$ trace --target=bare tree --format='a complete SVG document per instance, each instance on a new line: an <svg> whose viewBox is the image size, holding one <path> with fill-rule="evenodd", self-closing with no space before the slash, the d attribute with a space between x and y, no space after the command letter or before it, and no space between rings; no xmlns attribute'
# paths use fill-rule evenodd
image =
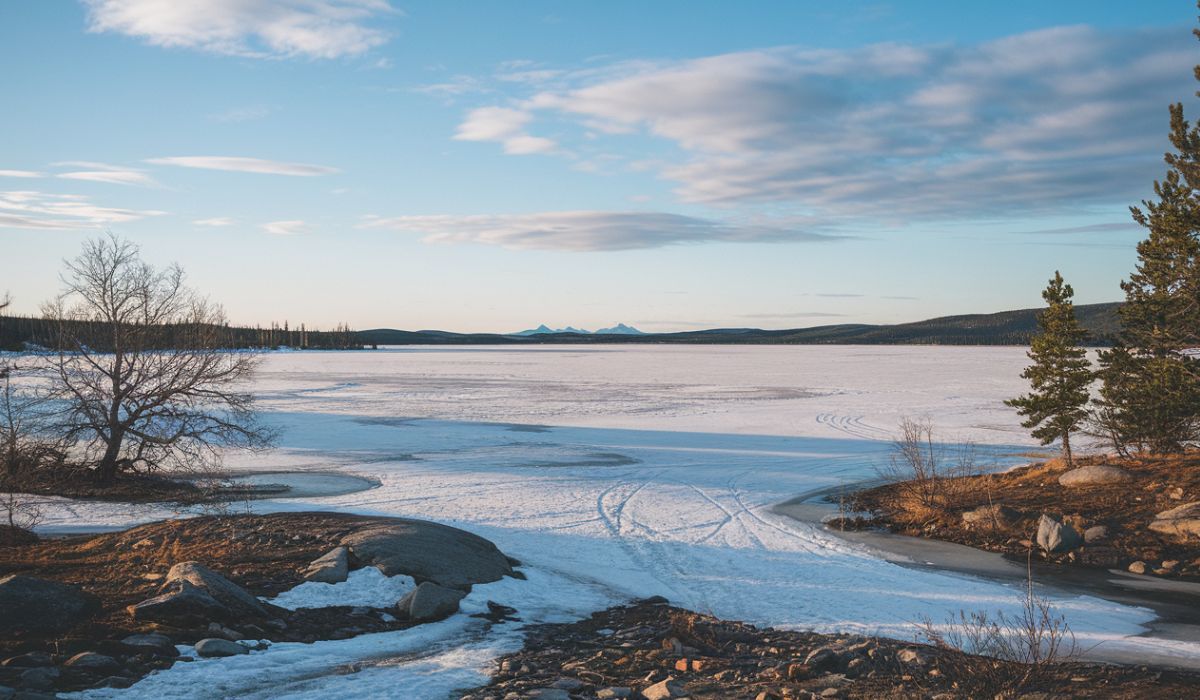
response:
<svg viewBox="0 0 1200 700"><path fill-rule="evenodd" d="M136 245L112 235L85 243L81 256L66 263L63 293L43 310L46 317L56 322L58 353L51 361L54 384L66 408L66 435L81 448L86 462L94 466L99 482L109 485L121 472L195 468L219 463L219 447L259 448L269 445L272 434L256 422L251 395L243 390L256 365L256 355L228 350L224 313L184 286L184 273L177 264L160 270L144 262Z"/></svg>
<svg viewBox="0 0 1200 700"><path fill-rule="evenodd" d="M935 511L948 505L951 487L956 477L970 476L976 473L976 449L974 443L968 441L953 445L937 442L934 427L930 421L905 418L900 422L900 436L893 442L888 465L880 470L880 476L887 481L895 483L904 500L924 511Z"/></svg>

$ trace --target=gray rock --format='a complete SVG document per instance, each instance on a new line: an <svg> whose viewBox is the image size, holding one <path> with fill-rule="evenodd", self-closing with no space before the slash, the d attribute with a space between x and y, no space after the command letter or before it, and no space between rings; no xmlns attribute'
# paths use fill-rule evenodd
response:
<svg viewBox="0 0 1200 700"><path fill-rule="evenodd" d="M686 692L681 684L672 679L667 679L650 686L643 690L642 694L646 700L668 700L672 698L677 698L685 696Z"/></svg>
<svg viewBox="0 0 1200 700"><path fill-rule="evenodd" d="M963 512L961 517L964 523L1000 529L1009 529L1020 519L1021 513L1013 508L999 504L992 504L978 507L970 511Z"/></svg>
<svg viewBox="0 0 1200 700"><path fill-rule="evenodd" d="M38 690L45 690L53 688L55 682L61 675L60 671L54 667L40 667L28 669L20 674L20 681L22 686Z"/></svg>
<svg viewBox="0 0 1200 700"><path fill-rule="evenodd" d="M121 664L113 657L95 652L81 652L71 657L63 663L65 667L96 673L110 673L121 668Z"/></svg>
<svg viewBox="0 0 1200 700"><path fill-rule="evenodd" d="M159 595L128 607L128 611L135 619L162 622L191 621L202 621L217 617L225 618L231 615L231 611L206 591L185 580L170 583L167 591Z"/></svg>
<svg viewBox="0 0 1200 700"><path fill-rule="evenodd" d="M929 660L928 655L917 649L911 648L907 648L899 651L896 658L902 663L912 665L923 666L927 664Z"/></svg>
<svg viewBox="0 0 1200 700"><path fill-rule="evenodd" d="M1088 528L1084 531L1083 536L1085 543L1090 544L1103 541L1108 538L1108 528L1103 525L1097 525Z"/></svg>
<svg viewBox="0 0 1200 700"><path fill-rule="evenodd" d="M1066 472L1059 477L1058 481L1062 486L1071 487L1124 482L1129 480L1133 477L1127 470L1117 467L1102 465L1086 465Z"/></svg>
<svg viewBox="0 0 1200 700"><path fill-rule="evenodd" d="M78 587L19 574L0 577L0 634L7 634L21 630L40 632L54 632L65 631L94 614L99 608L99 601L93 596L82 591Z"/></svg>
<svg viewBox="0 0 1200 700"><path fill-rule="evenodd" d="M555 688L542 688L531 691L529 697L541 700L570 700L570 694L566 690Z"/></svg>
<svg viewBox="0 0 1200 700"><path fill-rule="evenodd" d="M460 600L466 596L464 592L454 589L447 588L430 582L423 582L403 597L397 604L398 611L412 620L425 621L438 620L449 616L458 611Z"/></svg>
<svg viewBox="0 0 1200 700"><path fill-rule="evenodd" d="M812 673L816 674L820 674L837 668L840 662L839 654L834 650L828 647L822 647L814 650L808 654L804 663L810 668Z"/></svg>
<svg viewBox="0 0 1200 700"><path fill-rule="evenodd" d="M268 617L267 611L255 597L220 574L197 562L183 562L173 566L169 571L166 578L166 585L169 586L178 582L187 582L205 591L235 614L259 617Z"/></svg>
<svg viewBox="0 0 1200 700"><path fill-rule="evenodd" d="M1078 548L1083 542L1082 537L1071 527L1046 514L1042 514L1039 520L1037 539L1038 544L1048 553L1064 553Z"/></svg>
<svg viewBox="0 0 1200 700"><path fill-rule="evenodd" d="M361 562L376 566L386 575L408 575L420 581L430 581L449 588L468 589L472 584L492 582L512 573L512 568L506 557L489 541L466 531L432 522L404 519L389 519L388 523L351 533L342 541Z"/></svg>
<svg viewBox="0 0 1200 700"><path fill-rule="evenodd" d="M156 654L162 656L174 657L178 655L178 651L173 641L165 635L156 633L130 635L121 640L124 645L138 652Z"/></svg>
<svg viewBox="0 0 1200 700"><path fill-rule="evenodd" d="M312 562L305 571L304 578L309 581L328 583L334 584L346 581L349 573L349 549L344 546L339 546Z"/></svg>
<svg viewBox="0 0 1200 700"><path fill-rule="evenodd" d="M578 690L587 684L577 678L571 678L563 677L553 682L550 687L570 691Z"/></svg>
<svg viewBox="0 0 1200 700"><path fill-rule="evenodd" d="M600 700L623 700L632 696L632 689L628 687L621 687L609 687L600 689L596 691L596 697Z"/></svg>
<svg viewBox="0 0 1200 700"><path fill-rule="evenodd" d="M1181 538L1200 537L1200 502L1191 502L1157 514L1154 521L1149 525L1150 530Z"/></svg>
<svg viewBox="0 0 1200 700"><path fill-rule="evenodd" d="M10 700L14 697L16 692L13 688L6 686L0 685L0 700Z"/></svg>
<svg viewBox="0 0 1200 700"><path fill-rule="evenodd" d="M53 658L48 652L34 651L23 654L6 659L0 663L1 667L28 668L48 666L53 665Z"/></svg>
<svg viewBox="0 0 1200 700"><path fill-rule="evenodd" d="M245 646L236 642L218 638L208 638L200 640L196 643L195 648L197 655L208 658L213 657L225 657L249 654L249 649Z"/></svg>

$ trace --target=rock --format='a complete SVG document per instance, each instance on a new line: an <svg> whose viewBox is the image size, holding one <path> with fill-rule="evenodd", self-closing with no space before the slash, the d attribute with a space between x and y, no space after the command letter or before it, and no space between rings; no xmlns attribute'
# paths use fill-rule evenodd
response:
<svg viewBox="0 0 1200 700"><path fill-rule="evenodd" d="M1 667L24 668L42 667L53 665L53 659L48 652L34 651L9 658L0 663Z"/></svg>
<svg viewBox="0 0 1200 700"><path fill-rule="evenodd" d="M1083 534L1084 543L1090 544L1106 540L1108 536L1108 528L1103 525L1096 525L1086 529Z"/></svg>
<svg viewBox="0 0 1200 700"><path fill-rule="evenodd" d="M55 682L61 675L60 671L54 667L41 667L29 669L21 673L20 678L21 685L25 687L40 690L47 690L53 688Z"/></svg>
<svg viewBox="0 0 1200 700"><path fill-rule="evenodd" d="M552 683L550 687L570 691L578 690L587 684L577 678L564 678L559 679Z"/></svg>
<svg viewBox="0 0 1200 700"><path fill-rule="evenodd" d="M1129 572L1140 575L1145 574L1147 567L1145 562L1139 560L1131 563L1127 568Z"/></svg>
<svg viewBox="0 0 1200 700"><path fill-rule="evenodd" d="M411 619L421 621L438 620L449 616L458 611L460 600L466 595L462 591L444 587L427 581L422 583L403 597L397 604L397 608L402 615L406 615Z"/></svg>
<svg viewBox="0 0 1200 700"><path fill-rule="evenodd" d="M1038 544L1048 553L1063 553L1078 548L1082 543L1082 538L1071 526L1064 524L1046 514L1042 514L1039 520L1037 539Z"/></svg>
<svg viewBox="0 0 1200 700"><path fill-rule="evenodd" d="M419 581L429 581L448 588L466 589L475 584L496 581L513 572L509 561L490 541L466 531L432 522L406 519L389 519L387 524L366 528L350 534L342 541L360 561L377 567L387 576L408 575Z"/></svg>
<svg viewBox="0 0 1200 700"><path fill-rule="evenodd" d="M267 611L255 597L220 574L197 562L183 562L173 566L168 572L166 579L167 586L180 582L187 582L205 591L221 604L239 616L268 617Z"/></svg>
<svg viewBox="0 0 1200 700"><path fill-rule="evenodd" d="M529 697L535 698L539 700L570 700L570 694L566 690L555 688L543 688L532 691Z"/></svg>
<svg viewBox="0 0 1200 700"><path fill-rule="evenodd" d="M837 668L840 662L839 653L828 647L822 647L814 650L808 654L804 663L813 674L820 674Z"/></svg>
<svg viewBox="0 0 1200 700"><path fill-rule="evenodd" d="M95 613L99 608L99 600L74 586L18 574L14 574L0 578L0 633L10 633L20 630L42 632L54 632L65 631Z"/></svg>
<svg viewBox="0 0 1200 700"><path fill-rule="evenodd" d="M973 524L999 529L1009 529L1020 519L1021 513L1013 508L1000 504L980 506L970 511L963 512L961 517L964 523Z"/></svg>
<svg viewBox="0 0 1200 700"><path fill-rule="evenodd" d="M1067 487L1074 487L1123 482L1130 480L1132 476L1127 470L1117 467L1102 465L1087 465L1066 472L1058 478L1060 485Z"/></svg>
<svg viewBox="0 0 1200 700"><path fill-rule="evenodd" d="M609 687L600 689L596 691L596 696L598 700L622 700L632 697L632 689L628 687L621 687Z"/></svg>
<svg viewBox="0 0 1200 700"><path fill-rule="evenodd" d="M928 656L923 652L917 649L911 648L906 648L898 651L896 657L901 663L920 666L925 666L928 662Z"/></svg>
<svg viewBox="0 0 1200 700"><path fill-rule="evenodd" d="M1164 560L1161 564L1160 568L1168 572L1173 571L1178 567L1180 563L1179 560Z"/></svg>
<svg viewBox="0 0 1200 700"><path fill-rule="evenodd" d="M1177 487L1168 492L1169 498L1173 500L1182 500L1184 495L1184 491L1182 487Z"/></svg>
<svg viewBox="0 0 1200 700"><path fill-rule="evenodd" d="M180 654L171 639L165 635L156 633L130 635L121 640L122 644L138 652L155 654L161 656L174 657Z"/></svg>
<svg viewBox="0 0 1200 700"><path fill-rule="evenodd" d="M307 568L304 574L304 580L334 584L346 581L349 573L349 558L350 550L344 546L339 546L312 562Z"/></svg>
<svg viewBox="0 0 1200 700"><path fill-rule="evenodd" d="M1160 533L1182 538L1195 537L1200 537L1200 502L1191 502L1157 514L1154 521L1149 525L1150 529Z"/></svg>
<svg viewBox="0 0 1200 700"><path fill-rule="evenodd" d="M170 590L157 596L128 607L127 609L134 619L161 622L202 621L217 617L228 617L232 612L206 591L185 580L181 580L170 584Z"/></svg>
<svg viewBox="0 0 1200 700"><path fill-rule="evenodd" d="M65 667L96 673L111 673L121 668L120 662L110 656L94 652L82 652L73 656L63 663Z"/></svg>
<svg viewBox="0 0 1200 700"><path fill-rule="evenodd" d="M195 648L197 654L202 657L225 657L249 654L249 649L245 646L236 642L218 638L207 638L201 640L196 643Z"/></svg>
<svg viewBox="0 0 1200 700"><path fill-rule="evenodd" d="M6 686L0 685L0 700L12 700L14 697L16 692L13 688Z"/></svg>
<svg viewBox="0 0 1200 700"><path fill-rule="evenodd" d="M667 679L650 686L642 691L643 697L647 700L667 700L685 696L686 692L682 685L672 679Z"/></svg>

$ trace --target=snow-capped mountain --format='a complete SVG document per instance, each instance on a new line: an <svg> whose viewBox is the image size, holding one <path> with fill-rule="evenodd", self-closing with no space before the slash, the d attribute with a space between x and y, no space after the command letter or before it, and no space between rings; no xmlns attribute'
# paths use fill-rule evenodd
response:
<svg viewBox="0 0 1200 700"><path fill-rule="evenodd" d="M635 328L619 322L618 324L612 327L599 329L594 332L569 326L562 328L551 328L544 324L542 324L535 328L524 330L510 335L525 336L544 334L561 333L590 334L607 334L640 335L644 333Z"/></svg>

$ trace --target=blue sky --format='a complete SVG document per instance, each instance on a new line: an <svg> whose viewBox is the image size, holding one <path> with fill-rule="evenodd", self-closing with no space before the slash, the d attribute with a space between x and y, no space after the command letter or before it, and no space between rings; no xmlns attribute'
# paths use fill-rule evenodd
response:
<svg viewBox="0 0 1200 700"><path fill-rule="evenodd" d="M58 290L57 272L85 239L107 229L137 242L150 262L181 262L194 286L225 306L232 321L509 332L543 323L593 328L623 322L654 331L720 326L794 327L849 322L897 322L947 314L1036 306L1045 280L1060 268L1083 302L1116 300L1141 234L1126 212L1163 172L1168 102L1183 100L1194 113L1195 6L1188 2L754 2L408 2L377 0L60 0L0 5L0 131L0 283L19 312L32 312Z"/></svg>

